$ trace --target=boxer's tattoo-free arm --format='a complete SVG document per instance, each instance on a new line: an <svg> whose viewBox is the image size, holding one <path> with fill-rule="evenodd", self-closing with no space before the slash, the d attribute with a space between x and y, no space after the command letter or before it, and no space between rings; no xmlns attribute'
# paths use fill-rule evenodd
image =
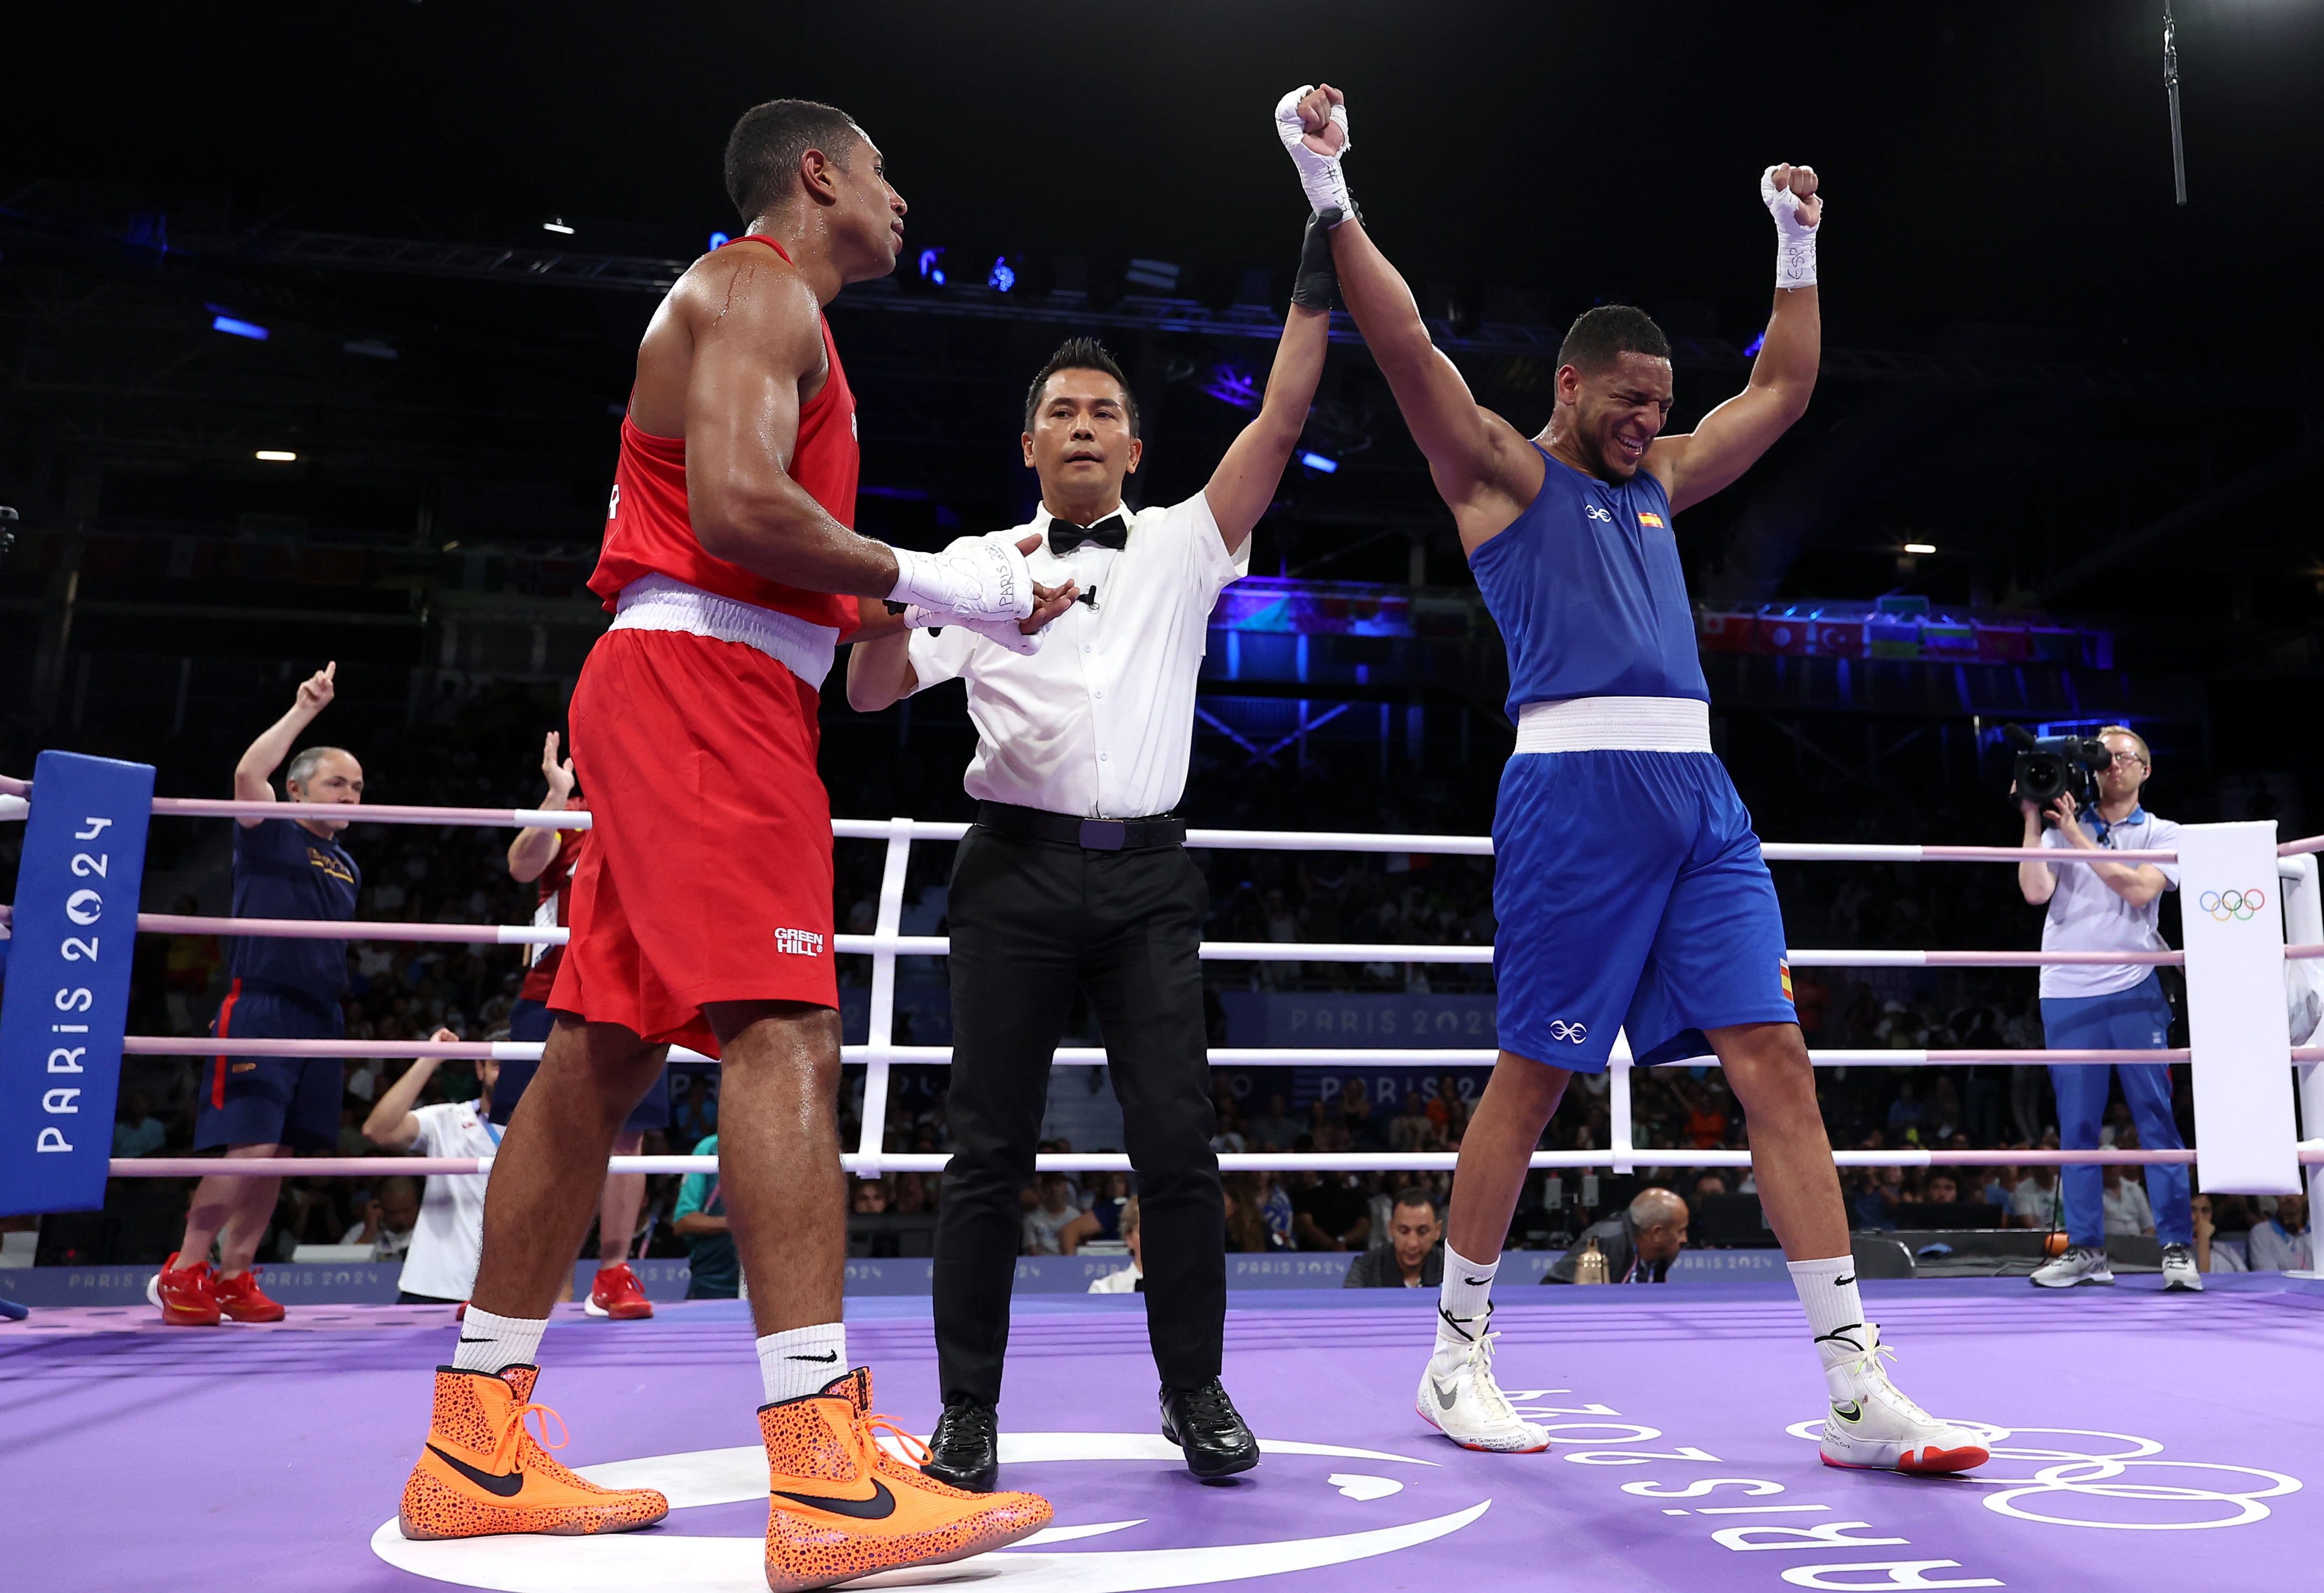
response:
<svg viewBox="0 0 2324 1593"><path fill-rule="evenodd" d="M1416 444L1427 458L1440 495L1453 511L1466 543L1482 540L1508 524L1538 492L1543 465L1525 438L1499 416L1478 404L1456 366L1434 345L1407 284L1370 238L1360 220L1350 218L1332 230L1333 253L1342 297L1386 378Z"/></svg>
<svg viewBox="0 0 2324 1593"><path fill-rule="evenodd" d="M1648 449L1643 467L1663 481L1675 512L1702 501L1737 480L1805 412L1817 377L1821 347L1818 288L1775 291L1773 311L1746 388L1709 412L1692 433L1658 438Z"/></svg>
<svg viewBox="0 0 2324 1593"><path fill-rule="evenodd" d="M706 551L766 578L804 589L883 598L898 582L898 563L891 550L840 524L788 474L797 447L802 386L825 368L819 305L807 282L780 263L737 262L730 281L687 304L694 340L685 402L688 509L694 531Z"/></svg>

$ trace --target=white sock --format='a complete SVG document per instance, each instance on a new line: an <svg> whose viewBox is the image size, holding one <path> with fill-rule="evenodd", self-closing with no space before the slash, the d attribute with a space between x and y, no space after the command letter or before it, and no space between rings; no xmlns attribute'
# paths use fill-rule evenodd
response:
<svg viewBox="0 0 2324 1593"><path fill-rule="evenodd" d="M1804 1310L1820 1358L1838 1398L1842 1382L1835 1374L1857 1361L1874 1343L1874 1329L1866 1322L1851 1255L1830 1258L1788 1262L1787 1267Z"/></svg>
<svg viewBox="0 0 2324 1593"><path fill-rule="evenodd" d="M456 1370L497 1374L512 1365L536 1365L539 1348L548 1320L519 1319L498 1316L480 1310L471 1304L458 1324L459 1340L453 1364Z"/></svg>
<svg viewBox="0 0 2324 1593"><path fill-rule="evenodd" d="M1449 1373L1468 1353L1471 1345L1485 1331L1490 1311L1490 1290L1499 1259L1483 1264L1462 1258L1446 1243L1434 1360L1441 1373Z"/></svg>
<svg viewBox="0 0 2324 1593"><path fill-rule="evenodd" d="M814 1394L852 1369L847 1359L844 1323L835 1322L786 1330L755 1339L766 1403L771 1403Z"/></svg>

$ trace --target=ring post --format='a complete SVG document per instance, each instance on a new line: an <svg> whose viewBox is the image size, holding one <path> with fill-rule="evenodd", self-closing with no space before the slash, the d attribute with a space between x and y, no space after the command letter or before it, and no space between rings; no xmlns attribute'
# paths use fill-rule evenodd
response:
<svg viewBox="0 0 2324 1593"><path fill-rule="evenodd" d="M1635 1148L1635 1133L1632 1107L1632 1077L1633 1060L1625 1032L1618 1032L1609 1063L1609 1149L1613 1156L1612 1171L1618 1174L1627 1174L1636 1171L1631 1153Z"/></svg>
<svg viewBox="0 0 2324 1593"><path fill-rule="evenodd" d="M2278 871L2284 888L2283 912L2286 933L2291 943L2305 945L2324 944L2324 893L2319 892L2318 859L2311 853L2278 858ZM2324 1136L2324 1063L2299 1063L2296 1071L2298 1098L2303 1128L2310 1140ZM2311 1213L2324 1207L2324 1163L2306 1168ZM2294 1043L2306 1043L2310 1036L2292 1035Z"/></svg>
<svg viewBox="0 0 2324 1593"><path fill-rule="evenodd" d="M100 1209L104 1203L154 772L149 765L47 750L39 755L14 899L5 1000L0 1003L0 1216Z"/></svg>
<svg viewBox="0 0 2324 1593"><path fill-rule="evenodd" d="M882 948L873 952L873 973L868 1009L868 1051L859 1146L858 1177L873 1180L880 1176L890 1065L888 1052L892 1044L897 955L891 944L900 931L900 915L912 836L912 820L899 817L891 820L875 931Z"/></svg>
<svg viewBox="0 0 2324 1593"><path fill-rule="evenodd" d="M2180 845L2191 1063L2200 1185L2208 1192L2294 1194L2301 1188L2290 1081L2291 1054L2284 980L2284 916L2268 894L2281 894L2274 821L2184 825Z"/></svg>

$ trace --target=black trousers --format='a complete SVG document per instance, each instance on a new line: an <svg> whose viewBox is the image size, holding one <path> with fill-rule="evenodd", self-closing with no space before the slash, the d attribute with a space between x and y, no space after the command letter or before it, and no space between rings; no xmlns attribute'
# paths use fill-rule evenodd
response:
<svg viewBox="0 0 2324 1593"><path fill-rule="evenodd" d="M1139 1190L1145 1299L1155 1361L1165 1387L1195 1388L1221 1373L1225 1303L1223 1197L1215 1153L1199 944L1207 906L1206 883L1181 847L1105 852L1001 834L977 825L959 845L948 899L954 1056L947 1104L954 1149L945 1175L935 1250L933 1301L943 1397L999 1403L1022 1218L1019 1192L1032 1177L1052 1059L1078 990L1086 992L1102 1032Z"/></svg>

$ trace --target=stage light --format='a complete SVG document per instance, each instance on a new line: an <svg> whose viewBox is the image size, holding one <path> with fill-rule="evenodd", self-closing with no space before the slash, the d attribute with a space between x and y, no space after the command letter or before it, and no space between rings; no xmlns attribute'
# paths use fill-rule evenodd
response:
<svg viewBox="0 0 2324 1593"><path fill-rule="evenodd" d="M554 218L542 223L542 229L564 236L573 236L576 230L573 227L563 222L561 218Z"/></svg>
<svg viewBox="0 0 2324 1593"><path fill-rule="evenodd" d="M225 314L217 314L213 320L213 330L254 340L265 341L271 337L267 328Z"/></svg>
<svg viewBox="0 0 2324 1593"><path fill-rule="evenodd" d="M1339 468L1338 461L1320 453L1305 450L1300 456L1301 463L1309 469L1323 474L1334 474Z"/></svg>
<svg viewBox="0 0 2324 1593"><path fill-rule="evenodd" d="M1764 329L1751 340L1741 351L1745 357L1755 357L1765 343L1766 336Z"/></svg>
<svg viewBox="0 0 2324 1593"><path fill-rule="evenodd" d="M1007 264L1005 255L996 258L988 277L988 285L996 291L1005 293L1012 289L1018 279L1018 273Z"/></svg>
<svg viewBox="0 0 2324 1593"><path fill-rule="evenodd" d="M1231 363L1222 363L1214 366L1211 378L1202 389L1207 395L1240 409L1253 410L1259 408L1262 401L1262 394L1258 377Z"/></svg>
<svg viewBox="0 0 2324 1593"><path fill-rule="evenodd" d="M707 249L714 252L722 247L731 241L730 236L723 231L713 231L708 236Z"/></svg>
<svg viewBox="0 0 2324 1593"><path fill-rule="evenodd" d="M922 250L918 260L918 273L923 279L936 286L944 286L947 276L942 268L941 261L945 250L941 247L931 247Z"/></svg>
<svg viewBox="0 0 2324 1593"><path fill-rule="evenodd" d="M1935 545L1923 542L1908 542L1903 545L1903 550L1905 553L1916 555L1935 554L1938 551Z"/></svg>
<svg viewBox="0 0 2324 1593"><path fill-rule="evenodd" d="M256 460L263 462L296 462L298 456L295 451L270 449L260 449L255 451L254 457Z"/></svg>
<svg viewBox="0 0 2324 1593"><path fill-rule="evenodd" d="M367 339L356 341L347 341L343 344L343 351L350 355L392 361L398 357L399 352L394 347L377 340Z"/></svg>

